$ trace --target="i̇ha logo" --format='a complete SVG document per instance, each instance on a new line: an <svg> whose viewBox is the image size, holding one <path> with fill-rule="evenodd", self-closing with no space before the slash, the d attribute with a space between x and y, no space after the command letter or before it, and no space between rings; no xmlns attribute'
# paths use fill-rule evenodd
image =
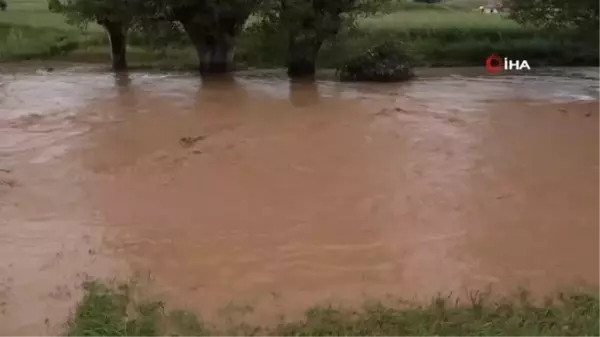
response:
<svg viewBox="0 0 600 337"><path fill-rule="evenodd" d="M507 58L502 58L496 55L492 55L486 59L485 65L486 69L489 73L497 73L502 71L511 70L531 70L531 68L526 60L511 60Z"/></svg>

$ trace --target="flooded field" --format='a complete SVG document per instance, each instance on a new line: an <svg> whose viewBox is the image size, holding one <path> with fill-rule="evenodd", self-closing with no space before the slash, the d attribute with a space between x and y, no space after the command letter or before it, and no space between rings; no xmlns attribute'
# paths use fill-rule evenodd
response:
<svg viewBox="0 0 600 337"><path fill-rule="evenodd" d="M73 69L44 73L25 71L0 76L0 334L56 334L81 293L77 287L87 275L108 278L150 273L155 291L175 306L188 307L210 318L232 303L253 308L254 320L268 320L283 313L292 315L313 304L329 301L355 302L386 295L425 299L440 292L464 295L468 290L492 288L497 293L511 292L522 286L542 295L562 286L598 285L599 265L599 130L597 69L577 69L533 76L489 77L450 70L436 71L408 84L344 84L323 80L315 84L292 83L277 77L242 74L231 80L206 83L191 75L144 73L117 76L83 69Z"/></svg>

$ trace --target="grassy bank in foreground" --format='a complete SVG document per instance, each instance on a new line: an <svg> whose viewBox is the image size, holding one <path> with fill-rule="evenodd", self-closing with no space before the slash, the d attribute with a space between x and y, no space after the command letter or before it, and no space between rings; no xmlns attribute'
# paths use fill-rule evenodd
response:
<svg viewBox="0 0 600 337"><path fill-rule="evenodd" d="M439 298L427 306L407 306L401 309L374 303L358 310L323 307L310 308L302 320L286 322L270 327L253 326L244 324L216 327L200 320L194 314L181 310L167 311L161 301L139 300L134 286L126 284L110 285L96 281L84 284L85 294L67 325L67 334L73 336L128 336L183 335L358 335L591 335L599 336L599 297L595 294L582 292L562 293L540 305L534 305L524 296L492 302L483 296L477 296L467 305L458 305L447 299Z"/></svg>

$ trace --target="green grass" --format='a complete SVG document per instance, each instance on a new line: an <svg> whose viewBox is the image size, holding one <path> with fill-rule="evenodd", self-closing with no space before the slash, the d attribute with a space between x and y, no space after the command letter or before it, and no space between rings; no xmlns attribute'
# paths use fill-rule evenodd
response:
<svg viewBox="0 0 600 337"><path fill-rule="evenodd" d="M29 26L35 28L53 28L55 29L76 31L79 29L66 23L63 16L59 14L49 12L46 0L12 0L8 2L8 9L4 12L0 12L0 24L12 24L22 26ZM102 31L100 27L96 25L90 25L89 30L98 32Z"/></svg>
<svg viewBox="0 0 600 337"><path fill-rule="evenodd" d="M145 299L134 283L120 284L91 281L84 284L85 295L68 321L66 334L70 336L146 336L169 335L291 335L298 336L333 335L339 336L390 335L484 335L575 336L580 335L599 336L599 296L593 292L581 291L564 292L535 305L522 291L519 297L511 297L494 301L488 295L476 294L466 303L462 304L449 298L438 297L429 304L420 306L402 302L395 306L373 301L360 308L341 308L330 306L311 307L302 319L294 321L284 321L272 326L262 326L228 321L228 326L218 326L204 322L191 312L179 310L166 310L164 302L152 299Z"/></svg>
<svg viewBox="0 0 600 337"><path fill-rule="evenodd" d="M435 4L430 4L414 2L410 0L394 0L385 2L385 5L381 7L381 12L393 12L419 10L440 11L466 11L468 12L477 10L480 5L487 5L488 1L486 0L448 0Z"/></svg>
<svg viewBox="0 0 600 337"><path fill-rule="evenodd" d="M0 12L0 23L34 27L39 28L51 28L65 30L76 30L76 28L67 24L62 16L52 13L47 10L17 10L10 8L5 12ZM8 5L11 6L12 2Z"/></svg>
<svg viewBox="0 0 600 337"><path fill-rule="evenodd" d="M175 310L167 313L163 302L158 300L140 299L139 288L137 284L133 282L117 284L113 282L105 283L93 280L85 282L83 286L85 292L75 311L66 324L67 328L66 335L71 336L146 336L169 335L207 335L207 330L194 314L181 310Z"/></svg>
<svg viewBox="0 0 600 337"><path fill-rule="evenodd" d="M66 24L62 16L48 11L48 6L46 0L13 0L8 2L8 9L4 12L0 12L0 23L14 25L47 28L53 28L66 30L74 28Z"/></svg>
<svg viewBox="0 0 600 337"><path fill-rule="evenodd" d="M396 6L396 12L381 14L362 19L357 23L358 29L348 33L335 40L326 42L319 55L319 66L328 68L336 67L345 61L348 55L354 55L384 41L403 41L413 58L416 66L482 66L486 58L492 54L504 55L513 59L528 60L532 66L598 66L598 44L588 44L569 33L551 34L529 27L524 27L509 19L500 15L487 15L471 10L483 2L479 0L450 0L442 5L413 4L401 0ZM238 58L241 63L258 67L285 66L285 38L272 32L253 31L244 33L238 42Z"/></svg>
<svg viewBox="0 0 600 337"><path fill-rule="evenodd" d="M74 33L50 28L45 29L33 28L26 26L20 26L0 24L0 60L18 60L51 57L74 50L79 46L81 41L84 41L84 37Z"/></svg>
<svg viewBox="0 0 600 337"><path fill-rule="evenodd" d="M15 10L36 11L47 10L48 6L46 0L15 0L13 1L9 1L8 4L10 10Z"/></svg>
<svg viewBox="0 0 600 337"><path fill-rule="evenodd" d="M432 30L439 29L457 28L466 29L495 29L499 30L521 28L518 24L511 20L501 15L487 15L476 12L466 12L454 10L450 11L418 10L396 12L364 19L359 25L366 29L403 31L412 29L427 28Z"/></svg>
<svg viewBox="0 0 600 337"><path fill-rule="evenodd" d="M91 25L87 31L83 32L77 28L66 23L62 15L48 12L46 0L13 0L8 2L8 10L0 13L0 60L9 61L51 58L66 54L85 46L92 44L103 36L102 31L97 25Z"/></svg>

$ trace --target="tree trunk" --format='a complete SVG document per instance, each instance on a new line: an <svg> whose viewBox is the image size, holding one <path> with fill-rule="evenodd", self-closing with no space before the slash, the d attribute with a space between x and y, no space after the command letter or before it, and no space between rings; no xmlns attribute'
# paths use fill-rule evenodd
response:
<svg viewBox="0 0 600 337"><path fill-rule="evenodd" d="M121 23L117 22L110 22L103 24L106 30L109 37L111 50L112 68L116 71L122 71L127 69L126 48L126 29Z"/></svg>
<svg viewBox="0 0 600 337"><path fill-rule="evenodd" d="M288 60L287 69L287 73L290 78L310 78L314 77L316 70L316 61L318 53L322 43L315 35L308 34L305 32L298 33L291 32L289 40Z"/></svg>
<svg viewBox="0 0 600 337"><path fill-rule="evenodd" d="M203 51L203 35L206 34L203 29L200 25L196 24L192 21L179 21L181 22L186 33L193 45L196 50L199 60L202 59Z"/></svg>
<svg viewBox="0 0 600 337"><path fill-rule="evenodd" d="M226 34L218 34L220 35L207 37L203 47L202 54L200 57L200 70L201 74L223 74L232 70L233 56L233 51L232 38Z"/></svg>
<svg viewBox="0 0 600 337"><path fill-rule="evenodd" d="M191 22L183 25L187 34L195 48L199 59L199 72L204 75L217 74L224 74L232 70L233 56L233 38L229 33L210 32L200 25Z"/></svg>

